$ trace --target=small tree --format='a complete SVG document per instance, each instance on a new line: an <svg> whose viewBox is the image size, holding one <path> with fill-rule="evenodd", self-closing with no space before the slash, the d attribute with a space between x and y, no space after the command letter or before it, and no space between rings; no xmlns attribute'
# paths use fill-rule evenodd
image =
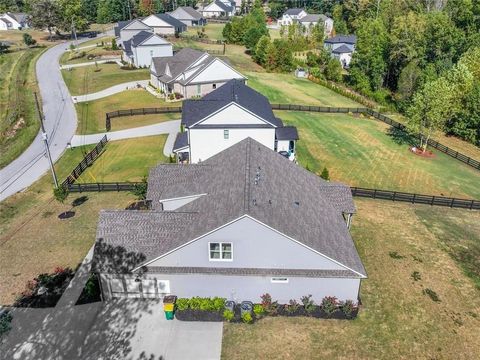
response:
<svg viewBox="0 0 480 360"><path fill-rule="evenodd" d="M328 181L329 179L330 181L329 173L328 169L325 167L324 167L320 175L321 178Z"/></svg>
<svg viewBox="0 0 480 360"><path fill-rule="evenodd" d="M63 204L68 196L68 191L62 186L56 187L53 191L54 198L59 202Z"/></svg>
<svg viewBox="0 0 480 360"><path fill-rule="evenodd" d="M118 47L115 39L116 38L112 39L111 44L111 49L114 50L118 50Z"/></svg>
<svg viewBox="0 0 480 360"><path fill-rule="evenodd" d="M0 42L0 54L3 54L8 52L9 46L9 45L1 41Z"/></svg>
<svg viewBox="0 0 480 360"><path fill-rule="evenodd" d="M336 82L341 82L342 80L342 68L339 61L335 58L331 58L328 62L326 67L325 70L325 77L329 80Z"/></svg>
<svg viewBox="0 0 480 360"><path fill-rule="evenodd" d="M23 40L26 46L32 46L36 44L38 42L34 39L33 39L31 35L27 33L24 33L23 36Z"/></svg>
<svg viewBox="0 0 480 360"><path fill-rule="evenodd" d="M133 194L137 197L138 200L144 200L146 199L147 189L148 188L147 177L145 176L141 179L143 180L139 183L135 184L134 189L130 192Z"/></svg>

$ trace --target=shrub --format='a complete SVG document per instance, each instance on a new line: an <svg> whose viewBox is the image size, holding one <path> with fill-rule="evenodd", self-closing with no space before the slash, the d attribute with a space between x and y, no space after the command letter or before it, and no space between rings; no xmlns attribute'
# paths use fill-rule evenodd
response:
<svg viewBox="0 0 480 360"><path fill-rule="evenodd" d="M226 321L231 322L233 320L234 316L234 312L230 310L226 309L223 313L223 317ZM243 320L243 317L242 318Z"/></svg>
<svg viewBox="0 0 480 360"><path fill-rule="evenodd" d="M225 298L215 297L212 300L211 298L213 310L218 311L224 310L225 306L225 302L226 300Z"/></svg>
<svg viewBox="0 0 480 360"><path fill-rule="evenodd" d="M428 288L427 288L423 290L423 294L426 295L428 295L431 299L432 301L436 302L440 302L440 299L437 293L434 291Z"/></svg>
<svg viewBox="0 0 480 360"><path fill-rule="evenodd" d="M197 297L193 297L189 299L188 304L189 308L193 310L200 310L201 298Z"/></svg>
<svg viewBox="0 0 480 360"><path fill-rule="evenodd" d="M54 198L59 202L63 204L66 199L68 196L68 191L62 186L56 187L53 191Z"/></svg>
<svg viewBox="0 0 480 360"><path fill-rule="evenodd" d="M321 307L326 314L329 315L336 311L338 306L338 301L336 297L331 296L327 296L322 299Z"/></svg>
<svg viewBox="0 0 480 360"><path fill-rule="evenodd" d="M352 315L356 307L353 301L351 300L347 300L341 305L341 309L347 318L350 318Z"/></svg>
<svg viewBox="0 0 480 360"><path fill-rule="evenodd" d="M265 311L264 307L260 304L255 304L253 308L254 315L255 314L257 317L261 317L265 312Z"/></svg>
<svg viewBox="0 0 480 360"><path fill-rule="evenodd" d="M111 49L114 50L118 50L118 46L115 39L112 39L111 44Z"/></svg>
<svg viewBox="0 0 480 360"><path fill-rule="evenodd" d="M307 313L312 313L315 309L316 307L314 301L310 298L312 298L312 295L306 295L308 296L303 296L301 299L302 305L303 303L304 308Z"/></svg>
<svg viewBox="0 0 480 360"><path fill-rule="evenodd" d="M275 315L277 312L278 303L275 301L276 302L272 302L272 299L270 294L267 293L261 296L261 304L263 307L266 313L273 315Z"/></svg>
<svg viewBox="0 0 480 360"><path fill-rule="evenodd" d="M177 309L181 311L183 310L187 310L189 307L189 299L185 298L178 298L175 303Z"/></svg>
<svg viewBox="0 0 480 360"><path fill-rule="evenodd" d="M242 320L243 322L249 324L247 323L252 323L253 321L252 315L248 312L246 312L242 314Z"/></svg>
<svg viewBox="0 0 480 360"><path fill-rule="evenodd" d="M8 332L11 328L12 315L9 313L4 313L0 315L0 337Z"/></svg>
<svg viewBox="0 0 480 360"><path fill-rule="evenodd" d="M291 299L288 304L285 305L285 310L289 313L291 314L296 312L299 309L300 305L295 299Z"/></svg>
<svg viewBox="0 0 480 360"><path fill-rule="evenodd" d="M421 280L421 276L420 272L416 271L414 271L411 275L411 276L414 281L418 281Z"/></svg>
<svg viewBox="0 0 480 360"><path fill-rule="evenodd" d="M148 187L148 180L146 176L144 176L141 182L134 185L134 189L130 191L132 194L136 196L138 200L145 200L146 198Z"/></svg>
<svg viewBox="0 0 480 360"><path fill-rule="evenodd" d="M393 252L389 252L389 256L394 259L402 259L406 257L397 253L399 252L394 251Z"/></svg>
<svg viewBox="0 0 480 360"><path fill-rule="evenodd" d="M330 181L329 173L328 169L325 167L324 167L320 175L321 178L328 181L329 179Z"/></svg>

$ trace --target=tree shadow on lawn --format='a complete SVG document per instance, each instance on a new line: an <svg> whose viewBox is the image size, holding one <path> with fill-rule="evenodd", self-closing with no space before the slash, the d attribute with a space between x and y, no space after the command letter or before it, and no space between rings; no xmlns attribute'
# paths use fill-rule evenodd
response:
<svg viewBox="0 0 480 360"><path fill-rule="evenodd" d="M399 145L403 145L416 146L418 143L418 138L411 134L403 130L396 128L392 126L387 130L387 134L395 143Z"/></svg>

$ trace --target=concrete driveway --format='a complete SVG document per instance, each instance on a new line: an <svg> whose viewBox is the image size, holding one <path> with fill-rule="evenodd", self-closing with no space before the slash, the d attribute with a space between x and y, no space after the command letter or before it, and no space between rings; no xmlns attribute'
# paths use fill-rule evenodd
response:
<svg viewBox="0 0 480 360"><path fill-rule="evenodd" d="M177 320L167 321L164 316L162 302L156 299L120 299L109 302L50 309L13 309L13 328L5 338L1 340L0 351L0 359L43 360L108 360L112 359L133 360L191 360L201 360L220 359L223 324L211 322L182 322Z"/></svg>

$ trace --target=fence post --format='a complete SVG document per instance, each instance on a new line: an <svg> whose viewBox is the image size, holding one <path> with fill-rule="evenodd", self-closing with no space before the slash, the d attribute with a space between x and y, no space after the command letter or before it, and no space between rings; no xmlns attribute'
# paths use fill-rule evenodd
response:
<svg viewBox="0 0 480 360"><path fill-rule="evenodd" d="M435 196L432 196L431 202L431 206L433 206L435 201Z"/></svg>
<svg viewBox="0 0 480 360"><path fill-rule="evenodd" d="M413 196L412 203L415 204L416 194L413 194Z"/></svg>
<svg viewBox="0 0 480 360"><path fill-rule="evenodd" d="M376 197L377 189L374 189L374 199L376 199Z"/></svg>
<svg viewBox="0 0 480 360"><path fill-rule="evenodd" d="M471 211L473 208L473 207L475 200L471 200L470 209Z"/></svg>

